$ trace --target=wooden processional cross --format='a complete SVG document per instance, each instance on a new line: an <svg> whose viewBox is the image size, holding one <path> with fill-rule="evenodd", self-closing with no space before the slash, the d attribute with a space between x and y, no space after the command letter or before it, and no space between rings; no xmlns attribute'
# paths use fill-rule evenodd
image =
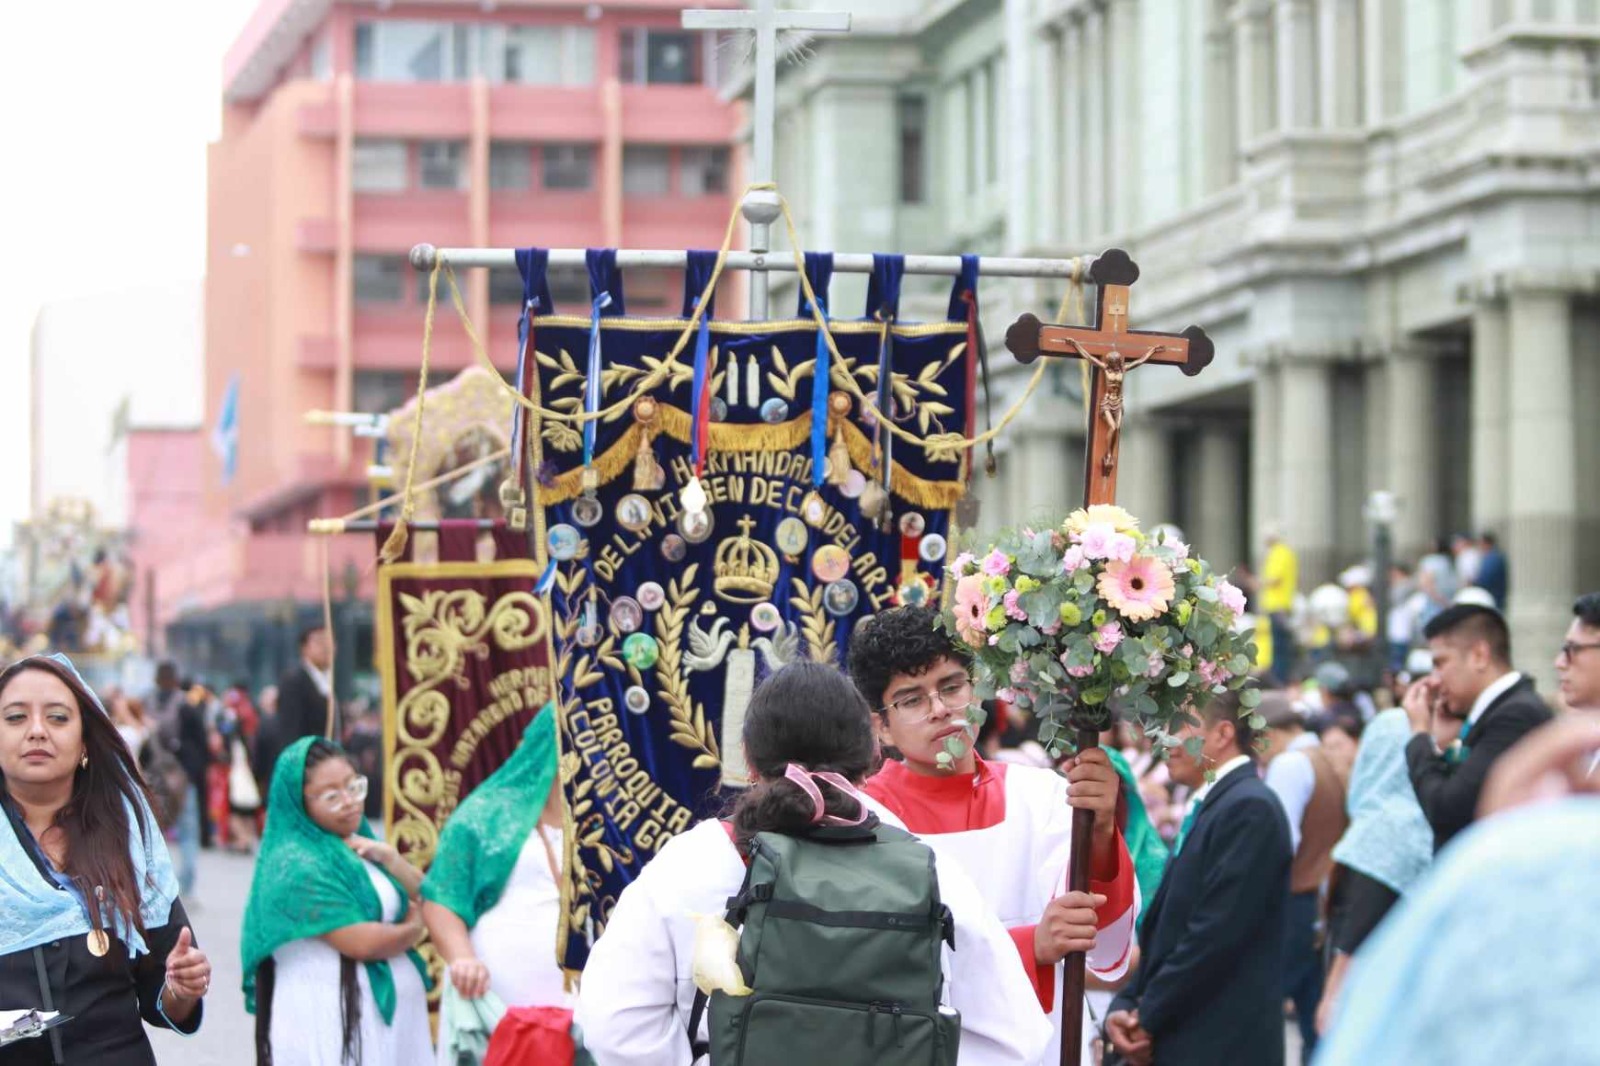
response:
<svg viewBox="0 0 1600 1066"><path fill-rule="evenodd" d="M1114 503L1118 463L1125 412L1126 374L1145 363L1179 366L1187 376L1197 375L1213 360L1214 346L1201 328L1192 325L1180 334L1128 330L1129 296L1140 270L1125 251L1113 248L1097 258L1088 275L1097 292L1093 327L1045 325L1032 314L1025 314L1006 331L1006 347L1024 364L1041 356L1083 359L1091 366L1090 385L1084 398L1087 423L1084 506ZM1061 1062L1065 1066L1079 1066L1086 955L1076 952L1064 959ZM1074 810L1068 890L1087 892L1094 816L1091 811ZM1076 739L1080 750L1099 745L1095 728L1079 728Z"/></svg>

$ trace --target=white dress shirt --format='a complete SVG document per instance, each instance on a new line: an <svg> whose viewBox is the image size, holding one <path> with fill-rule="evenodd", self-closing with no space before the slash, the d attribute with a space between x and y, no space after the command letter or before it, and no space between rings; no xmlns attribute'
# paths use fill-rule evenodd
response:
<svg viewBox="0 0 1600 1066"><path fill-rule="evenodd" d="M1510 671L1493 682L1484 689L1474 702L1466 721L1469 728L1475 725L1493 702L1521 680L1522 676L1518 671Z"/></svg>
<svg viewBox="0 0 1600 1066"><path fill-rule="evenodd" d="M1309 749L1320 746L1319 737L1307 731L1291 741L1286 750L1274 759L1268 766L1264 782L1277 796L1285 811L1290 829L1292 851L1297 853L1300 844L1302 822L1315 788L1315 771L1308 753Z"/></svg>

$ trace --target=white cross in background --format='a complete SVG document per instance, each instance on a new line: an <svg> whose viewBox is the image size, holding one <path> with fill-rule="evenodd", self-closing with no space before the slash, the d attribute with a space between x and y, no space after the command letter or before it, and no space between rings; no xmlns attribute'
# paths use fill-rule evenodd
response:
<svg viewBox="0 0 1600 1066"><path fill-rule="evenodd" d="M682 16L682 27L693 30L733 30L754 31L756 39L754 67L754 111L751 124L753 147L751 183L765 183L773 180L775 123L775 93L778 33L783 30L841 33L850 31L851 15L843 12L777 11L776 0L753 0L752 10L685 10ZM749 249L759 255L770 251L770 225L779 215L777 199L772 193L756 192L745 196L741 210L750 226ZM768 273L764 270L751 271L749 317L755 321L765 320L768 312Z"/></svg>

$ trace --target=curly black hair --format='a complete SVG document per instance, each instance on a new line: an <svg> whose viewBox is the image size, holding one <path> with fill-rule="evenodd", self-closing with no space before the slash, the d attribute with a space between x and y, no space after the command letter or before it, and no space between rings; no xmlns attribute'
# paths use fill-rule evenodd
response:
<svg viewBox="0 0 1600 1066"><path fill-rule="evenodd" d="M881 713L883 696L895 674L920 675L942 659L952 659L964 664L970 661L969 651L938 625L938 610L930 606L905 606L891 609L859 622L852 633L848 655L848 669L853 682L873 709Z"/></svg>

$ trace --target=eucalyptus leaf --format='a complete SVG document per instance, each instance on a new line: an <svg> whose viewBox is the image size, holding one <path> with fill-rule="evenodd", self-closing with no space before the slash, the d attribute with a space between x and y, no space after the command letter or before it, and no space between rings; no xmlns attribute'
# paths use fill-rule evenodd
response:
<svg viewBox="0 0 1600 1066"><path fill-rule="evenodd" d="M1167 683L1170 687L1177 688L1184 686L1189 681L1190 675L1187 671L1180 671L1168 676Z"/></svg>
<svg viewBox="0 0 1600 1066"><path fill-rule="evenodd" d="M1246 688L1240 694L1240 700L1241 706L1247 709L1253 709L1259 706L1263 697L1260 688Z"/></svg>

